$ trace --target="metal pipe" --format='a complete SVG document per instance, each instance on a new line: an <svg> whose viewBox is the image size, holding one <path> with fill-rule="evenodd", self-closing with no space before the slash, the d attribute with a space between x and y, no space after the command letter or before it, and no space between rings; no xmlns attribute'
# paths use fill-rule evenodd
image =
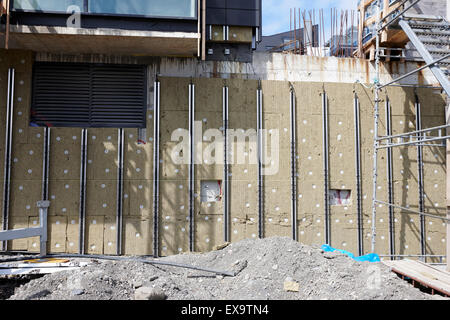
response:
<svg viewBox="0 0 450 320"><path fill-rule="evenodd" d="M296 162L297 152L296 147L297 143L296 138L296 97L295 90L291 84L290 95L290 113L291 145L291 209L292 231L292 238L296 241L298 241L297 218L297 169Z"/></svg>
<svg viewBox="0 0 450 320"><path fill-rule="evenodd" d="M381 257L423 257L424 255L400 255L398 254L394 255L388 254L390 255L378 255ZM429 258L435 257L433 258L438 258L447 257L444 255L425 255L427 257L431 257Z"/></svg>
<svg viewBox="0 0 450 320"><path fill-rule="evenodd" d="M438 216L425 213L422 213L414 210L390 203L385 202L380 200L375 200L375 202L381 204L389 206L413 213L423 216L429 217L442 220L445 221L450 222L450 219L448 218Z"/></svg>
<svg viewBox="0 0 450 320"><path fill-rule="evenodd" d="M329 155L328 122L328 104L327 95L325 91L323 91L322 96L322 100L323 134L323 155L324 177L324 204L325 226L325 244L331 245L330 215L329 196Z"/></svg>
<svg viewBox="0 0 450 320"><path fill-rule="evenodd" d="M223 213L224 225L224 242L230 242L229 221L230 221L229 216L229 166L228 162L229 154L228 138L229 118L228 102L229 94L228 87L224 85L223 90L223 119L224 141L224 172L223 193L224 209Z"/></svg>
<svg viewBox="0 0 450 320"><path fill-rule="evenodd" d="M201 49L201 53L202 61L205 61L206 59L206 0L202 0L201 3L202 3L201 8L201 20L202 30ZM210 32L210 36L211 38L211 34ZM211 40L213 39L208 39Z"/></svg>
<svg viewBox="0 0 450 320"><path fill-rule="evenodd" d="M13 130L14 108L14 92L15 70L14 68L9 68L8 73L7 109L6 123L5 144L4 178L3 203L3 219L2 230L5 231L9 229L9 210L10 200L11 166L11 160L13 140ZM7 242L3 240L1 248L2 251L7 251Z"/></svg>
<svg viewBox="0 0 450 320"><path fill-rule="evenodd" d="M448 54L435 60L423 66L397 78L391 81L386 84L380 85L379 89L381 89L387 86L389 86L393 83L397 82L411 75L420 71L436 64L437 63L450 57L450 54Z"/></svg>
<svg viewBox="0 0 450 320"><path fill-rule="evenodd" d="M183 268L206 272L221 275L233 277L237 275L235 272L223 271L190 265L177 263L168 261L154 260L148 260L144 258L139 258L121 257L101 255L89 255L85 254L81 255L73 254L48 254L46 255L33 256L27 257L23 257L15 259L10 259L0 260L0 264L1 263L16 261L14 262L21 261L32 259L61 258L74 258L95 259L99 260L122 261L131 261L140 262L145 264L166 266Z"/></svg>
<svg viewBox="0 0 450 320"><path fill-rule="evenodd" d="M435 127L430 128L422 129L418 131L413 131L406 133L399 134L387 136L381 136L376 139L377 141L388 140L398 138L405 137L413 135L418 135L424 133L430 132L432 131L445 129L450 127L450 124L446 124L448 125L443 125ZM444 137L440 137L444 139L446 138Z"/></svg>
<svg viewBox="0 0 450 320"><path fill-rule="evenodd" d="M84 255L85 251L85 238L86 220L85 222L86 214L86 191L87 169L87 163L88 129L82 129L81 138L81 155L80 178L80 193L79 216L79 253Z"/></svg>
<svg viewBox="0 0 450 320"><path fill-rule="evenodd" d="M189 247L191 252L195 252L195 224L194 220L195 216L195 202L194 194L195 186L195 86L192 82L189 85L189 133L190 137L189 142Z"/></svg>
<svg viewBox="0 0 450 320"><path fill-rule="evenodd" d="M159 148L160 138L160 83L157 78L154 84L154 104L153 113L154 123L153 146L153 255L158 258L159 255L159 194L160 162L160 152Z"/></svg>
<svg viewBox="0 0 450 320"><path fill-rule="evenodd" d="M123 243L122 239L123 225L123 181L124 159L124 129L119 127L118 132L118 158L117 181L117 204L116 227L117 232L116 235L116 255L122 255L123 251Z"/></svg>
<svg viewBox="0 0 450 320"><path fill-rule="evenodd" d="M364 241L363 228L362 194L362 190L361 183L362 185L361 176L361 138L360 111L360 105L358 97L355 92L354 97L354 109L355 143L355 155L356 187L357 213L358 221L358 249L359 255L364 255L364 250L363 239Z"/></svg>
<svg viewBox="0 0 450 320"><path fill-rule="evenodd" d="M376 32L376 44L375 61L376 69L375 92L375 97L374 101L375 105L374 114L374 133L373 168L373 183L372 214L372 233L371 248L372 252L375 252L376 238L376 209L377 189L378 165L378 134L379 112L379 90L381 89L379 84L380 70L380 59L379 55L380 41L380 36L379 32ZM378 31L380 24L380 18L381 4L382 3L378 2L377 14L377 18L376 25Z"/></svg>
<svg viewBox="0 0 450 320"><path fill-rule="evenodd" d="M262 93L261 84L260 80L258 84L257 95L257 125L258 147L258 235L261 240L264 236L264 213L263 215L264 207L264 203L263 182L264 184L263 175L263 169L262 165L263 159L263 123L262 125L263 119Z"/></svg>
<svg viewBox="0 0 450 320"><path fill-rule="evenodd" d="M423 168L423 148L421 145L417 145L417 154L418 176L418 186L419 206L419 210L422 214L424 212L424 198L423 181L424 183L423 177L424 173ZM425 223L425 219L423 215L420 215L420 235L421 253L423 256L426 252ZM415 101L416 123L416 131L420 131L422 129L421 114L421 107L419 99L416 93L415 95ZM419 141L421 140L421 136L419 133ZM392 203L392 201L389 202Z"/></svg>
<svg viewBox="0 0 450 320"><path fill-rule="evenodd" d="M381 145L376 148L378 149L382 149L392 147L396 147L409 145L413 145L420 144L420 142L416 141L411 141L407 142L399 143L395 144ZM424 138L420 141L424 142L428 142L444 140L450 139L450 135L447 135L449 136L430 138ZM431 146L431 145L432 144L428 145Z"/></svg>
<svg viewBox="0 0 450 320"><path fill-rule="evenodd" d="M397 87L408 87L419 88L436 89L442 89L442 86L427 85L423 85L407 84L401 84L393 85L395 84L391 84L388 86Z"/></svg>
<svg viewBox="0 0 450 320"><path fill-rule="evenodd" d="M392 148L387 148L387 166L388 202L393 203L394 202L393 185L393 153ZM394 208L389 205L389 246L390 254L395 255L395 240L394 217ZM387 96L386 101L386 135L389 136L392 134L392 126L391 107L389 98Z"/></svg>
<svg viewBox="0 0 450 320"><path fill-rule="evenodd" d="M42 185L42 200L48 200L49 177L50 152L51 138L51 128L45 126L44 131L44 139L43 164Z"/></svg>

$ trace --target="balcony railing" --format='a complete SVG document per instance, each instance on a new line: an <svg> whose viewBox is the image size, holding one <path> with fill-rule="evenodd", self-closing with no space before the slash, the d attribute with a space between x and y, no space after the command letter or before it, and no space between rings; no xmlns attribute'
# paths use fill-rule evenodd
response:
<svg viewBox="0 0 450 320"><path fill-rule="evenodd" d="M197 19L197 0L14 0L12 4L12 9L16 11L34 12L63 13L76 11L86 14L117 15L126 16L139 16L157 18L162 18Z"/></svg>

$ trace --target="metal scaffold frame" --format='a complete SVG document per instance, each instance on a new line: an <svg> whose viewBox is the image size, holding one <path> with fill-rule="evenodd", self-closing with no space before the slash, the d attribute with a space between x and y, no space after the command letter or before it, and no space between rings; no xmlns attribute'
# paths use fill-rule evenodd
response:
<svg viewBox="0 0 450 320"><path fill-rule="evenodd" d="M385 136L379 136L380 108L380 93L382 89L391 86L398 86L403 87L399 81L426 68L434 68L438 62L449 57L448 54L423 66L405 74L384 84L380 84L380 56L380 40L382 31L397 20L402 18L403 14L419 2L421 0L416 0L407 7L390 21L386 22L387 16L383 18L380 17L381 8L379 1L376 25L376 45L375 56L376 78L374 85L374 136L373 159L373 184L371 250L375 252L376 239L377 233L376 227L377 209L378 204L387 206L389 210L390 231L390 254L383 257L388 257L393 260L407 256L395 253L394 236L394 229L392 223L393 209L399 209L403 213L411 213L419 215L421 224L420 231L420 236L421 254L415 255L407 255L409 257L414 256L426 262L427 258L437 257L436 255L426 254L426 247L425 227L424 218L439 219L448 223L450 222L450 218L425 213L424 203L423 180L423 147L433 146L434 147L446 147L446 140L450 138L450 124L443 125L431 128L422 129L420 110L420 102L416 94L415 108L416 116L416 131L393 135L392 130L390 116L391 112L389 98L386 102L386 122L387 128ZM419 202L418 211L403 207L395 203L392 184L392 154L393 148L402 146L413 146L417 148L418 154L418 182ZM377 198L378 160L378 151L384 149L387 151L388 180L388 201L382 201ZM449 94L444 85L442 90ZM439 256L442 263L442 256Z"/></svg>

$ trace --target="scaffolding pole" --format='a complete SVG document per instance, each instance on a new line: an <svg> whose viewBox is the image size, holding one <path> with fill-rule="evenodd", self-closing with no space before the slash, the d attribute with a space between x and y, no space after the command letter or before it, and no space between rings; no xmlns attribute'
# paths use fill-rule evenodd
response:
<svg viewBox="0 0 450 320"><path fill-rule="evenodd" d="M386 121L388 128L385 136L378 136L379 130L379 116L380 90L388 86L410 87L421 87L414 85L403 85L395 83L427 68L432 68L438 63L450 57L449 53L433 61L430 58L425 65L388 82L384 84L380 84L380 40L381 32L387 27L402 17L404 13L417 4L420 0L414 1L388 22L383 25L381 24L394 13L389 14L380 20L380 3L378 3L378 12L376 24L376 46L375 57L376 77L374 85L374 126L373 177L372 230L372 250L375 250L376 240L376 211L377 205L386 205L389 209L390 225L394 208L399 209L404 213L407 212L419 215L420 219L420 237L421 255L399 255L395 253L393 234L395 230L390 227L390 240L391 244L390 255L384 255L394 259L398 257L420 257L423 261L434 256L426 254L425 221L425 217L442 220L447 223L447 239L450 234L450 201L450 174L447 172L447 212L441 216L425 213L424 194L423 186L424 182L423 175L423 154L422 147L426 146L441 147L449 147L445 140L450 139L450 124L448 110L446 110L446 124L432 128L422 129L420 110L420 102L416 94L415 108L416 114L416 131L392 135L390 118L391 114L390 104L388 98L386 104ZM401 206L394 203L394 198L392 194L392 185L388 189L388 202L377 200L377 194L378 162L378 150L387 149L388 154L388 180L392 180L392 164L389 164L392 160L392 148L402 146L414 146L418 148L419 200L418 211ZM450 253L450 246L447 247L447 258ZM450 272L450 266L447 260L447 267ZM450 157L447 155L447 163L449 163ZM444 86L443 88L445 92L449 92ZM446 255L441 255L441 260ZM441 143L433 143L441 140ZM402 5L408 1L404 0ZM447 99L447 108L449 107Z"/></svg>
<svg viewBox="0 0 450 320"><path fill-rule="evenodd" d="M376 43L375 62L376 68L375 91L375 97L374 101L375 105L374 116L374 139L373 162L373 192L372 215L372 237L371 246L372 252L375 252L376 240L376 219L377 181L378 173L377 169L378 163L378 146L379 142L378 137L379 110L379 93L381 89L379 84L380 68L380 58L379 54L380 42L380 33L378 32L376 34ZM378 2L377 7L377 16L376 27L378 31L380 29L380 20L381 4L382 3Z"/></svg>

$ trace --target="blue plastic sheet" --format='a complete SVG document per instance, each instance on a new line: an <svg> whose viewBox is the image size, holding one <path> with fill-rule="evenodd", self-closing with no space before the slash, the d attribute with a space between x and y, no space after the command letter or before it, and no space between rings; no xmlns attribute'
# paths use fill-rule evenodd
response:
<svg viewBox="0 0 450 320"><path fill-rule="evenodd" d="M331 246L324 244L326 245L322 245L321 249L327 252L332 252L337 251L342 253L357 261L364 262L362 261L373 262L381 262L380 258L377 254L373 253L357 257L355 257L353 253L341 249L337 249L330 247Z"/></svg>

